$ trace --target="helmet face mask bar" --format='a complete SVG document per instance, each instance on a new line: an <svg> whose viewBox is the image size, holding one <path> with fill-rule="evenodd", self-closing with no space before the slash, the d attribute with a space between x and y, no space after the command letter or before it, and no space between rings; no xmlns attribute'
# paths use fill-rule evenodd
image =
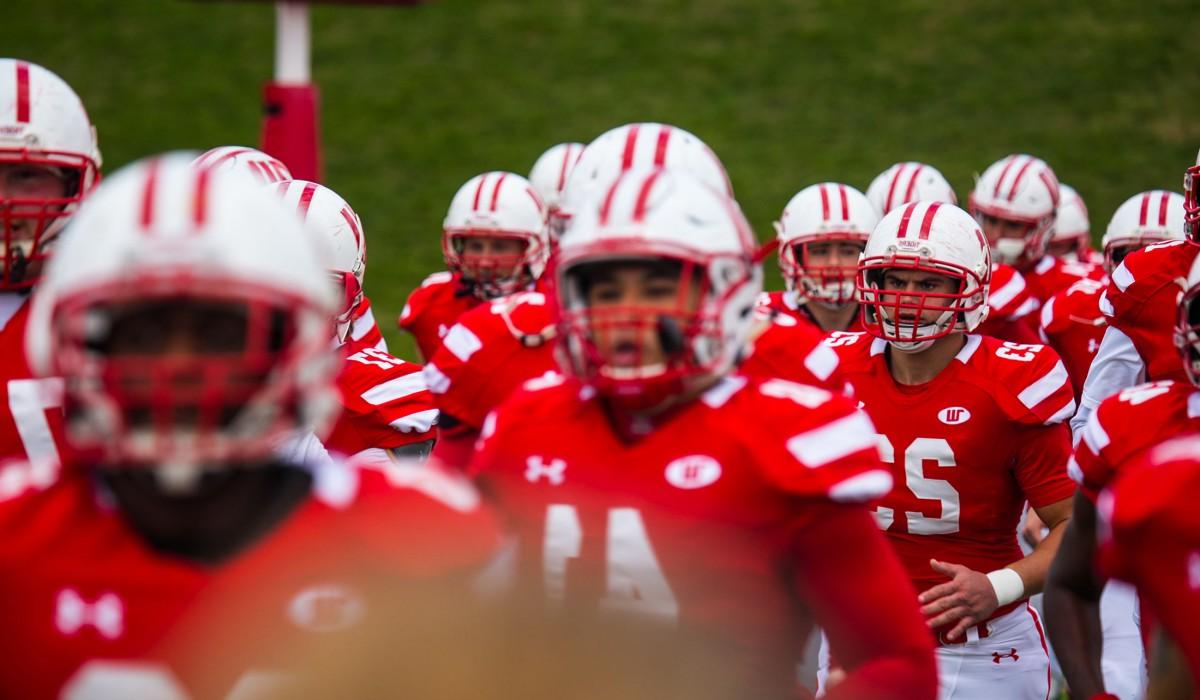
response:
<svg viewBox="0 0 1200 700"><path fill-rule="evenodd" d="M854 233L829 233L780 245L780 266L788 289L798 291L802 298L833 307L840 307L857 302L855 278L857 274L857 255L850 265L820 265L813 262L810 247L825 245L833 247L845 244L853 245L860 255L865 241L862 235Z"/></svg>
<svg viewBox="0 0 1200 700"><path fill-rule="evenodd" d="M492 299L508 295L529 287L537 280L532 261L547 258L549 252L544 250L542 239L524 234L496 230L476 229L448 230L443 238L443 253L449 271L460 274L464 282L468 284L475 295L483 299ZM476 252L471 250L473 239L485 239L481 246L487 252ZM498 252L486 249L500 247L514 248L514 252Z"/></svg>
<svg viewBox="0 0 1200 700"><path fill-rule="evenodd" d="M1176 328L1174 334L1174 342L1179 351L1186 376L1193 385L1200 386L1200 284L1193 284L1182 296L1178 307ZM1192 281L1195 281L1195 267L1193 269Z"/></svg>
<svg viewBox="0 0 1200 700"><path fill-rule="evenodd" d="M1198 153L1196 164L1186 169L1183 184L1183 191L1185 199L1184 206L1184 227L1186 239L1193 243L1200 244L1200 153Z"/></svg>
<svg viewBox="0 0 1200 700"><path fill-rule="evenodd" d="M871 334L889 341L899 350L915 352L926 349L935 340L957 332L970 332L965 314L979 310L986 305L985 289L988 281L967 268L944 263L934 264L919 256L895 255L888 259L865 260L859 267L858 291L863 309L863 324ZM935 274L955 282L956 291L950 293L885 289L885 275L893 269Z"/></svg>

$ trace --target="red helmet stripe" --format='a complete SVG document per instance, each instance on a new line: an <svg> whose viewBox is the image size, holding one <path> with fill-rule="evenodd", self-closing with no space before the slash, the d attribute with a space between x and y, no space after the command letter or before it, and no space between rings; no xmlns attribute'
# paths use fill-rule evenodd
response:
<svg viewBox="0 0 1200 700"><path fill-rule="evenodd" d="M993 197L999 197L1002 185L1016 158L1011 156L1005 160L1005 164L1002 169L999 177L996 182L993 193Z"/></svg>
<svg viewBox="0 0 1200 700"><path fill-rule="evenodd" d="M599 213L601 225L607 225L612 205L617 190L625 177L619 177L610 187L605 197Z"/></svg>
<svg viewBox="0 0 1200 700"><path fill-rule="evenodd" d="M644 219L650 193L655 183L662 171L657 169L647 177L643 183L637 198L633 215L633 220L639 223Z"/></svg>
<svg viewBox="0 0 1200 700"><path fill-rule="evenodd" d="M16 121L19 123L28 123L30 120L30 97L29 74L29 65L25 62L19 60L16 64Z"/></svg>
<svg viewBox="0 0 1200 700"><path fill-rule="evenodd" d="M930 235L931 227L937 211L941 207L941 202L935 202L930 204L923 218L918 238L922 240L928 240Z"/></svg>
<svg viewBox="0 0 1200 700"><path fill-rule="evenodd" d="M1039 170L1038 174L1040 178L1046 186L1051 198L1053 204L1057 208L1061 196L1061 192L1057 181L1049 171L1043 168Z"/></svg>
<svg viewBox="0 0 1200 700"><path fill-rule="evenodd" d="M1168 204L1170 193L1164 190L1160 198L1158 225L1161 226L1166 226L1167 222L1167 216Z"/></svg>
<svg viewBox="0 0 1200 700"><path fill-rule="evenodd" d="M565 179L567 175L568 168L568 164L571 159L571 153L573 149L573 145L567 144L560 166L560 170L557 183L556 190L560 192L562 191L565 185Z"/></svg>
<svg viewBox="0 0 1200 700"><path fill-rule="evenodd" d="M905 238L907 233L909 222L915 208L917 207L918 203L914 202L908 204L902 215L898 230L897 238Z"/></svg>
<svg viewBox="0 0 1200 700"><path fill-rule="evenodd" d="M206 221L207 215L207 206L209 182L211 171L209 168L202 168L198 170L194 195L193 206L193 220L197 228L203 227Z"/></svg>
<svg viewBox="0 0 1200 700"><path fill-rule="evenodd" d="M850 219L848 198L845 185L840 183L838 187L840 196L842 220L847 221Z"/></svg>
<svg viewBox="0 0 1200 700"><path fill-rule="evenodd" d="M1150 193L1147 192L1143 194L1140 207L1139 222L1139 226L1143 227L1146 226L1148 218L1148 211L1150 200Z"/></svg>
<svg viewBox="0 0 1200 700"><path fill-rule="evenodd" d="M493 190L489 209L493 212L497 210L499 198L503 183L508 173L501 173L500 177L499 177Z"/></svg>
<svg viewBox="0 0 1200 700"><path fill-rule="evenodd" d="M622 159L622 171L627 171L632 167L639 129L639 125L633 125L627 130Z"/></svg>
<svg viewBox="0 0 1200 700"><path fill-rule="evenodd" d="M819 190L822 208L822 218L824 221L828 221L830 217L830 208L828 198L828 194L826 190L826 186L823 184L819 186Z"/></svg>
<svg viewBox="0 0 1200 700"><path fill-rule="evenodd" d="M140 225L146 233L151 226L154 218L154 203L160 162L157 158L147 165L146 179L143 186L140 219Z"/></svg>
<svg viewBox="0 0 1200 700"><path fill-rule="evenodd" d="M1026 160L1026 161L1018 171L1009 190L1007 199L1011 202L1015 196L1022 180L1028 170L1034 164L1034 159L1030 158ZM1050 189L1053 194L1054 188L1050 188Z"/></svg>
<svg viewBox="0 0 1200 700"><path fill-rule="evenodd" d="M362 243L362 236L355 216L349 208L344 206L341 210L340 213L349 226L355 238L357 247L361 247Z"/></svg>
<svg viewBox="0 0 1200 700"><path fill-rule="evenodd" d="M905 201L913 201L915 188L920 173L924 166L923 164L918 164L912 173L905 193Z"/></svg>
<svg viewBox="0 0 1200 700"><path fill-rule="evenodd" d="M665 163L666 155L672 132L672 127L663 125L658 135L654 160L654 166L659 167L663 167Z"/></svg>
<svg viewBox="0 0 1200 700"><path fill-rule="evenodd" d="M487 174L485 174L480 176L474 195L472 208L474 211L478 211L480 204L481 194L487 179Z"/></svg>
<svg viewBox="0 0 1200 700"><path fill-rule="evenodd" d="M892 207L894 193L901 176L906 168L906 164L902 163L897 166L892 178L885 203L885 212L890 211Z"/></svg>
<svg viewBox="0 0 1200 700"><path fill-rule="evenodd" d="M311 204L312 200L316 192L317 184L309 182L305 185L299 198L298 209L302 219L306 221Z"/></svg>

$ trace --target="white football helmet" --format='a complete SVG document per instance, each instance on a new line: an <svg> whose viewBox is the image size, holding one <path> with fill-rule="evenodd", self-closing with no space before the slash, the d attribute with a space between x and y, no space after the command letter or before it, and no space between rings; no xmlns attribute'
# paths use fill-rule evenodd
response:
<svg viewBox="0 0 1200 700"><path fill-rule="evenodd" d="M921 162L911 161L896 163L878 175L870 184L865 195L879 212L881 216L902 205L915 201L938 201L957 205L957 198L952 187L939 170L932 166Z"/></svg>
<svg viewBox="0 0 1200 700"><path fill-rule="evenodd" d="M1060 199L1059 182L1053 170L1041 159L1025 154L1014 154L991 164L978 179L969 199L970 212L986 227L988 218L1022 224L1025 228L1023 238L1001 238L991 242L993 257L999 262L1019 266L1039 260L1044 256L1053 232L1057 207Z"/></svg>
<svg viewBox="0 0 1200 700"><path fill-rule="evenodd" d="M791 198L775 226L779 243L780 265L788 290L798 292L802 297L833 306L840 306L856 301L855 282L857 260L847 266L819 266L808 261L808 245L831 242L852 242L862 248L880 218L875 206L857 189L841 183L827 182L806 187Z"/></svg>
<svg viewBox="0 0 1200 700"><path fill-rule="evenodd" d="M62 192L53 196L25 194L14 188L0 192L0 248L3 264L0 270L0 291L27 289L35 285L50 254L50 247L78 206L99 181L101 158L95 130L78 95L59 76L40 66L22 60L3 58L0 62L0 167L25 166L53 173L62 183Z"/></svg>
<svg viewBox="0 0 1200 700"><path fill-rule="evenodd" d="M1051 242L1052 244L1071 243L1070 251L1061 256L1064 260L1076 262L1088 262L1091 251L1090 224L1087 208L1083 199L1073 187L1059 182L1060 197Z"/></svg>
<svg viewBox="0 0 1200 700"><path fill-rule="evenodd" d="M315 233L327 241L331 256L326 262L326 267L335 281L335 286L343 292L341 305L335 318L337 342L344 342L350 332L354 313L363 298L366 250L364 230L360 218L345 200L331 189L313 182L298 180L287 180L269 186L286 202Z"/></svg>
<svg viewBox="0 0 1200 700"><path fill-rule="evenodd" d="M264 184L269 184L292 179L290 171L282 161L259 150L242 146L220 146L209 150L199 156L194 163L197 167L238 170L254 178Z"/></svg>
<svg viewBox="0 0 1200 700"><path fill-rule="evenodd" d="M983 233L975 219L954 205L937 202L913 202L886 215L871 234L859 266L858 286L864 326L869 333L890 342L894 348L903 352L919 352L928 348L935 339L957 332L973 332L987 316L991 266L990 250ZM958 291L950 294L933 293L914 290L900 292L884 290L884 272L895 269L935 273L958 281ZM925 319L926 312L944 310L932 320Z"/></svg>
<svg viewBox="0 0 1200 700"><path fill-rule="evenodd" d="M1154 243L1169 240L1183 240L1185 236L1184 229L1184 195L1163 190L1151 190L1132 196L1119 206L1109 223L1102 240L1102 244L1105 260L1105 266L1110 272L1117 267L1128 253Z"/></svg>
<svg viewBox="0 0 1200 700"><path fill-rule="evenodd" d="M694 134L675 126L651 122L627 124L607 131L588 144L568 179L556 211L550 221L552 237L560 237L577 210L600 205L595 200L620 173L636 168L663 168L682 171L732 198L733 190L724 167L713 151Z"/></svg>
<svg viewBox="0 0 1200 700"><path fill-rule="evenodd" d="M540 277L545 269L550 249L544 205L533 186L526 178L511 172L492 171L475 176L462 185L453 198L444 222L443 237L443 252L448 271L460 274L479 298L488 299L510 294L529 286ZM523 244L521 252L514 255L472 255L465 251L470 238L485 238L515 240Z"/></svg>
<svg viewBox="0 0 1200 700"><path fill-rule="evenodd" d="M333 378L335 356L329 350L329 321L335 310L334 290L327 274L325 248L277 198L261 188L247 187L243 176L191 166L193 153L175 153L143 160L126 167L106 181L82 207L72 222L72 234L63 238L34 299L25 343L29 360L38 375L65 377L67 438L74 448L112 466L156 466L165 483L192 484L200 471L233 461L267 457L281 440L302 428L323 429L338 404ZM234 309L240 325L220 331L204 328L204 341L225 339L219 348L155 348L167 336L149 337L132 349L111 350L113 344L131 344L120 331L129 317L156 308L154 320L178 318L182 309L206 309L216 305Z"/></svg>
<svg viewBox="0 0 1200 700"><path fill-rule="evenodd" d="M605 191L600 209L581 211L561 240L556 267L560 310L559 332L565 357L564 366L609 400L627 408L644 409L659 406L704 381L728 372L739 359L750 331L756 299L762 288L762 267L754 261L755 242L747 221L729 197L682 171L639 168L622 173ZM682 286L673 311L633 305L593 308L588 303L589 272L598 264L622 261L670 265L680 273ZM664 357L661 362L646 362L639 353L633 361L617 367L602 354L596 341L599 334L616 332L653 333L659 338ZM689 298L695 299L696 309L690 309Z"/></svg>
<svg viewBox="0 0 1200 700"><path fill-rule="evenodd" d="M557 144L545 151L536 161L528 178L542 200L549 214L557 211L563 190L569 177L585 148L584 144L571 142Z"/></svg>

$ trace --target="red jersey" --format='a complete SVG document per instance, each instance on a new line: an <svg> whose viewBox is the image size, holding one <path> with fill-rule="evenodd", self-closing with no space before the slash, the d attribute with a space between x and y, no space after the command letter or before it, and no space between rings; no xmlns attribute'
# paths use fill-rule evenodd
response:
<svg viewBox="0 0 1200 700"><path fill-rule="evenodd" d="M1108 487L1127 466L1156 444L1180 434L1200 430L1200 393L1192 384L1164 380L1125 389L1104 400L1090 416L1081 434L1069 471L1085 494L1094 500L1102 489Z"/></svg>
<svg viewBox="0 0 1200 700"><path fill-rule="evenodd" d="M354 350L370 348L387 352L388 350L386 342L377 324L371 308L369 299L365 295L353 312L350 331L347 341L347 345Z"/></svg>
<svg viewBox="0 0 1200 700"><path fill-rule="evenodd" d="M2 394L0 422L0 460L19 459L51 464L57 464L65 453L63 439L63 382L61 378L36 378L28 363L25 352L24 338L30 307L28 295L0 294L0 394Z"/></svg>
<svg viewBox="0 0 1200 700"><path fill-rule="evenodd" d="M1038 343L1035 312L1038 308L1039 302L1032 294L1023 275L1010 265L995 263L992 267L992 276L988 300L989 314L977 330L979 334L1019 343Z"/></svg>
<svg viewBox="0 0 1200 700"><path fill-rule="evenodd" d="M1065 471L1070 452L1070 435L1063 421L1073 413L1075 406L1067 372L1053 351L1045 346L1008 343L984 336L967 335L961 352L934 380L919 386L897 384L888 367L885 341L863 334L834 334L825 342L839 351L842 371L879 431L884 461L891 464L896 486L881 502L875 514L920 592L946 580L929 566L930 558L961 564L982 573L1001 568L1023 557L1015 535L1025 501L1037 508L1071 497L1076 489ZM998 608L993 617L1011 611L1018 603Z"/></svg>
<svg viewBox="0 0 1200 700"><path fill-rule="evenodd" d="M1029 269L1022 273L1033 297L1042 305L1052 297L1082 279L1101 281L1106 277L1103 267L1086 262L1068 261L1047 255Z"/></svg>
<svg viewBox="0 0 1200 700"><path fill-rule="evenodd" d="M1076 398L1080 396L1084 382L1107 327L1106 319L1100 309L1100 299L1107 285L1102 281L1083 279L1052 296L1042 307L1040 315L1041 333L1044 341L1059 354L1070 377Z"/></svg>
<svg viewBox="0 0 1200 700"><path fill-rule="evenodd" d="M879 461L870 420L848 401L823 390L776 379L760 380L735 375L722 379L706 393L666 416L639 438L619 438L602 401L573 379L538 380L514 395L488 418L472 469L509 515L518 538L522 589L542 592L551 605L640 614L679 625L687 634L718 635L739 648L729 661L755 684L746 697L773 697L795 685L795 667L815 616L850 672L886 649L912 649L919 659L932 643L909 597L914 595L862 506L847 506L886 494L892 480ZM865 686L862 677L839 687L826 697L919 697L930 691L905 674Z"/></svg>
<svg viewBox="0 0 1200 700"><path fill-rule="evenodd" d="M399 328L413 335L423 359L427 361L433 357L445 335L463 313L479 305L481 301L464 286L460 275L442 271L430 275L410 295L397 322Z"/></svg>
<svg viewBox="0 0 1200 700"><path fill-rule="evenodd" d="M434 439L437 410L421 372L422 367L373 348L366 348L348 354L336 382L342 397L343 411L329 436L324 443L329 450L349 456L371 448L390 449Z"/></svg>
<svg viewBox="0 0 1200 700"><path fill-rule="evenodd" d="M1179 354L1173 342L1173 331L1177 321L1178 299L1200 247L1185 241L1169 241L1151 245L1128 254L1113 273L1110 285L1101 301L1101 308L1108 318L1108 324L1128 336L1146 368L1146 380L1170 379L1187 382Z"/></svg>
<svg viewBox="0 0 1200 700"><path fill-rule="evenodd" d="M1121 476L1112 488L1100 495L1097 512L1101 537L1098 559L1101 570L1107 575L1130 582L1136 586L1142 606L1160 624L1179 647L1195 677L1200 677L1200 631L1195 624L1200 618L1200 511L1195 507L1200 500L1200 439L1194 435L1164 443L1150 450Z"/></svg>
<svg viewBox="0 0 1200 700"><path fill-rule="evenodd" d="M807 304L799 302L796 293L785 291L763 292L758 298L756 311L763 315L775 317L777 319L790 319L802 324L812 325L823 333L828 332L821 328L807 308ZM861 313L855 313L852 317L847 331L856 332L864 330L861 321Z"/></svg>
<svg viewBox="0 0 1200 700"><path fill-rule="evenodd" d="M775 377L827 389L836 393L847 393L848 386L838 370L839 359L836 353L823 344L825 334L813 324L797 321L791 316L779 314L774 316L762 332L753 340L752 351L742 364L739 371L745 375L766 378Z"/></svg>
<svg viewBox="0 0 1200 700"><path fill-rule="evenodd" d="M330 465L316 471L310 495L268 531L219 564L206 564L156 551L99 489L89 469L70 469L44 491L31 488L0 502L0 612L6 621L6 633L0 637L0 686L7 696L31 699L68 697L228 697L234 685L253 683L255 671L284 672L291 661L279 641L300 640L350 626L372 612L377 581L413 582L476 572L491 556L499 542L497 526L470 485L427 467L388 465L377 468ZM17 464L4 473L6 483L28 465Z"/></svg>

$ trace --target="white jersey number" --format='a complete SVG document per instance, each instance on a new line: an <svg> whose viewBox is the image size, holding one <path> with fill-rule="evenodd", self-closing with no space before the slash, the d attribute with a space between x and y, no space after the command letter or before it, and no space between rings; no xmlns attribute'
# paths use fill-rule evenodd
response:
<svg viewBox="0 0 1200 700"><path fill-rule="evenodd" d="M906 485L913 495L922 500L938 500L941 504L941 516L929 517L920 512L905 511L908 533L923 535L950 534L959 532L960 512L960 497L958 492L948 481L925 477L923 468L925 461L934 461L940 468L957 467L955 456L951 447L945 439L915 438L903 452ZM882 530L887 530L893 525L895 517L894 509L878 506L875 513L877 523ZM886 436L879 435L879 448L883 462L895 464L896 460L895 449Z"/></svg>
<svg viewBox="0 0 1200 700"><path fill-rule="evenodd" d="M607 512L606 581L607 595L601 603L603 609L635 613L672 620L677 618L678 604L658 562L639 511L632 508L612 508ZM546 594L552 602L561 602L565 597L568 560L580 556L583 531L575 506L567 504L548 505L543 546L543 556Z"/></svg>

